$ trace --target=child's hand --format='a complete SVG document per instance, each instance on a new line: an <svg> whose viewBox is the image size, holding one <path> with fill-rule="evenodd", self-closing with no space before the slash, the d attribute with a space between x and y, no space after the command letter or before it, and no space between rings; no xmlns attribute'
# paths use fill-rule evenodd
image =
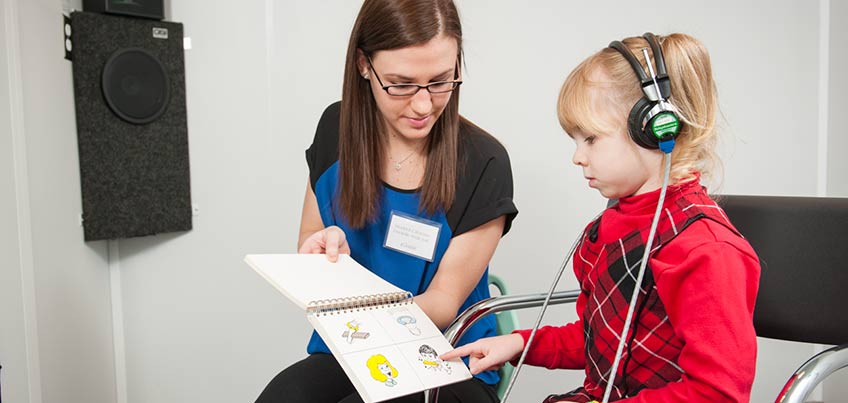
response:
<svg viewBox="0 0 848 403"><path fill-rule="evenodd" d="M469 368L472 374L477 374L484 371L498 369L506 362L513 359L520 354L524 347L524 340L522 336L518 334L505 335L481 339L450 351L440 356L441 360L448 360L459 357L469 356Z"/></svg>
<svg viewBox="0 0 848 403"><path fill-rule="evenodd" d="M299 249L297 253L310 254L325 253L329 261L336 262L340 253L345 254L350 254L350 248L346 240L345 232L336 226L330 226L314 233L305 240Z"/></svg>

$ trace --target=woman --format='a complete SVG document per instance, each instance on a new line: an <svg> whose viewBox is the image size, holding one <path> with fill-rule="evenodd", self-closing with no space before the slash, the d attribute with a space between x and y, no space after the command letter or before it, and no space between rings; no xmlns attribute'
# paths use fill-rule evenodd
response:
<svg viewBox="0 0 848 403"><path fill-rule="evenodd" d="M325 253L334 262L339 253L348 253L362 265L393 284L414 294L415 300L435 324L443 329L466 307L488 297L487 267L501 236L507 232L517 212L512 200L512 178L508 155L498 141L457 113L461 80L462 33L458 14L452 0L365 0L354 26L347 51L342 101L329 106L320 120L313 143L306 153L310 174L302 215L299 242L299 253ZM307 348L310 356L282 371L268 386L256 402L356 402L361 400L320 337L314 332ZM496 402L497 373L489 370L472 379L443 388L440 401ZM458 345L496 334L494 319L490 316L471 328ZM400 403L422 401L422 393L395 400Z"/></svg>

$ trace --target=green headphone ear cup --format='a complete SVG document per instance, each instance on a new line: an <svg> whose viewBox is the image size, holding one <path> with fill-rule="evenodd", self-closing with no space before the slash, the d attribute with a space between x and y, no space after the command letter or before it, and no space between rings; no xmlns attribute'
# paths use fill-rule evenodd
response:
<svg viewBox="0 0 848 403"><path fill-rule="evenodd" d="M645 132L657 139L658 142L673 139L676 137L680 129L680 121L676 114L672 111L667 110L658 113L654 116L646 123Z"/></svg>

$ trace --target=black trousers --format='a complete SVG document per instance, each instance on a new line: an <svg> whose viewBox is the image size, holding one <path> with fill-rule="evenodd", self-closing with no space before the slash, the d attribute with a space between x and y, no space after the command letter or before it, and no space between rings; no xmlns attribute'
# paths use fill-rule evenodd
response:
<svg viewBox="0 0 848 403"><path fill-rule="evenodd" d="M334 357L329 354L314 354L288 367L278 374L266 387L257 399L255 403L363 403L352 384ZM473 377L472 379L442 387L439 394L439 403L499 403L495 388ZM423 392L387 401L393 403L423 403Z"/></svg>

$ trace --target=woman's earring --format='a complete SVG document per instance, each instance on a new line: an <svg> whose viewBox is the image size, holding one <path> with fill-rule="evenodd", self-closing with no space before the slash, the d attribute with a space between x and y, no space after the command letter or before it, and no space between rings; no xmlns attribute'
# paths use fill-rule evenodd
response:
<svg viewBox="0 0 848 403"><path fill-rule="evenodd" d="M368 72L366 72L362 74L362 77L366 80L370 80L370 76Z"/></svg>

